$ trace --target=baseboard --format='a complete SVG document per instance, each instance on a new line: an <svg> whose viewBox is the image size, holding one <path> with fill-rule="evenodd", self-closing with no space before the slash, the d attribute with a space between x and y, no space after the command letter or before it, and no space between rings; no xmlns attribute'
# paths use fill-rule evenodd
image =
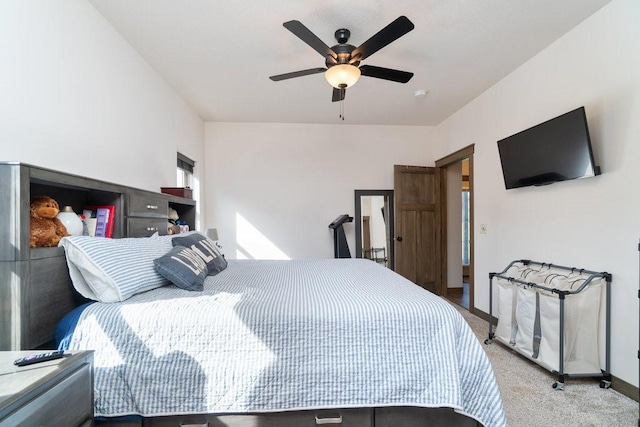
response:
<svg viewBox="0 0 640 427"><path fill-rule="evenodd" d="M612 375L612 384L611 388L632 399L639 402L639 388L634 386L631 384Z"/></svg>
<svg viewBox="0 0 640 427"><path fill-rule="evenodd" d="M485 313L485 312L474 307L470 312L480 318L488 322L490 317L488 313ZM497 323L498 319L496 317L492 317L492 323L493 325L497 325Z"/></svg>
<svg viewBox="0 0 640 427"><path fill-rule="evenodd" d="M625 381L612 375L612 381L611 388L624 395L636 401L636 402L640 401L640 389ZM482 311L474 307L470 312L475 315L488 322L489 318L490 318L489 314ZM492 320L492 324L497 325L497 318L493 317ZM640 426L640 419L639 424Z"/></svg>

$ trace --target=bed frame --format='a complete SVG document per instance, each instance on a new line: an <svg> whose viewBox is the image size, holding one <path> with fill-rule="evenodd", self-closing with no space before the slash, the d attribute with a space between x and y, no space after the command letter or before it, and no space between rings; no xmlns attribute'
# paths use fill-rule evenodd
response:
<svg viewBox="0 0 640 427"><path fill-rule="evenodd" d="M83 302L74 291L69 278L63 249L58 247L46 247L30 248L30 201L33 196L42 195L54 198L60 206L71 206L74 212L81 213L84 207L90 205L109 205L115 207L114 238L148 236L157 231L166 235L168 220L168 208L172 207L191 228L195 226L196 204L194 200L129 187L15 162L0 162L0 213L3 223L0 227L0 350L16 350L42 348L49 348L53 342L56 323L72 309Z"/></svg>
<svg viewBox="0 0 640 427"><path fill-rule="evenodd" d="M176 427L180 426L199 427L312 427L318 425L349 427L452 427L477 427L482 425L475 420L455 412L449 408L386 407L376 408L357 408L316 411L312 410L259 414L227 415L199 415L160 417L135 420L109 421L105 420L96 420L95 426L118 427Z"/></svg>
<svg viewBox="0 0 640 427"><path fill-rule="evenodd" d="M212 427L300 427L321 425L349 427L415 427L419 426L442 427L458 426L463 427L478 427L483 425L473 419L458 413L450 408L424 408L408 407L349 408L330 410L310 410L272 413L179 415L162 417L127 419L95 419L95 425L105 427L167 427L171 426ZM33 305L50 312L70 311L85 301L75 290L70 280L66 263L58 261L47 264L50 277L57 279L47 283L47 292L35 292L31 295ZM40 333L53 334L57 323L37 324ZM59 298L50 298L56 294ZM38 333L34 330L26 333Z"/></svg>
<svg viewBox="0 0 640 427"><path fill-rule="evenodd" d="M62 248L28 248L29 201L31 196L42 193L55 197L61 205L71 205L79 212L83 204L116 204L117 217L115 237L128 237L134 233L136 214L130 210L137 205L136 200L150 198L162 201L194 220L195 202L80 177L18 163L0 162L0 195L11 203L0 205L0 215L16 221L0 229L0 236L4 242L11 242L12 247L0 244L0 305L2 315L0 319L0 350L23 349L48 349L53 347L56 325L63 316L86 301L73 288ZM348 427L458 426L467 427L483 425L473 419L448 408L387 407L311 410L269 413L180 415L148 418L127 417L112 419L95 419L96 426L121 427L205 426L234 427L300 427L324 424ZM166 225L166 216L160 216L162 223ZM158 231L165 235L166 229Z"/></svg>
<svg viewBox="0 0 640 427"><path fill-rule="evenodd" d="M210 427L309 427L325 424L346 427L416 427L420 426L439 427L481 427L481 423L467 416L457 413L452 408L427 408L405 406L392 407L354 408L294 411L271 413L179 415L147 418L125 417L118 419L95 419L95 425L105 427L167 427L171 426ZM57 310L64 309L70 311L84 301L74 289L68 274L67 266L58 262L55 266L55 271L50 271L51 277L66 277L66 279L51 282L52 286L49 292L32 294L35 305ZM66 295L63 301L50 298L49 294ZM50 324L45 327L50 331L55 331L56 324Z"/></svg>

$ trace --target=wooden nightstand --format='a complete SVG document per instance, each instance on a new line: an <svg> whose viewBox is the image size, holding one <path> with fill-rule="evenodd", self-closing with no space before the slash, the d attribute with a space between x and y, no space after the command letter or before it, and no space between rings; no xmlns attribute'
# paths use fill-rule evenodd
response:
<svg viewBox="0 0 640 427"><path fill-rule="evenodd" d="M13 366L13 361L21 357L32 354L46 352L46 350L31 350L27 351L0 351L0 427L29 426L93 426L93 352L89 351L70 352L63 358L21 367Z"/></svg>

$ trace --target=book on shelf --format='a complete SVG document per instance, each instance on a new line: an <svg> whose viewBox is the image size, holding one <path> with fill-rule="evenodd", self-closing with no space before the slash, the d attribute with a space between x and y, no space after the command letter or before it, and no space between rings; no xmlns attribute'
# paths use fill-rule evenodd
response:
<svg viewBox="0 0 640 427"><path fill-rule="evenodd" d="M106 205L104 206L85 206L83 212L86 218L95 219L95 230L93 234L96 237L101 237L112 238L115 220L115 206L111 205ZM89 234L91 235L91 230L89 230Z"/></svg>

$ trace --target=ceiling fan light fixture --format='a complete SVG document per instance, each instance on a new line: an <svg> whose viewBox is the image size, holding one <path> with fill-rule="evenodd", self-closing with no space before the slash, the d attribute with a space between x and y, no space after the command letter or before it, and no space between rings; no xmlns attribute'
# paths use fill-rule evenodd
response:
<svg viewBox="0 0 640 427"><path fill-rule="evenodd" d="M353 86L358 80L361 74L361 72L359 68L353 65L347 64L337 64L327 69L325 73L325 77L329 84L335 88L342 89Z"/></svg>

